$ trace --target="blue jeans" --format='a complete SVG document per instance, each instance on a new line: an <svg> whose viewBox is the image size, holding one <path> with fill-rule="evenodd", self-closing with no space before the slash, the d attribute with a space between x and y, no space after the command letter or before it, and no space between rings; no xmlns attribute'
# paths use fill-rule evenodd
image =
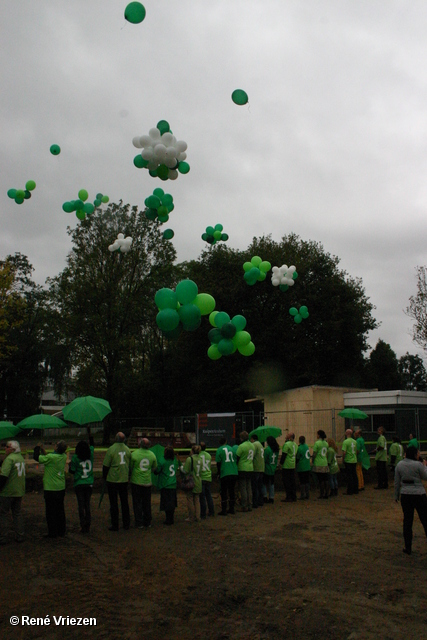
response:
<svg viewBox="0 0 427 640"><path fill-rule="evenodd" d="M211 491L211 481L202 481L202 492L199 496L200 502L200 517L205 519L207 509L208 507L209 515L214 516L214 506Z"/></svg>

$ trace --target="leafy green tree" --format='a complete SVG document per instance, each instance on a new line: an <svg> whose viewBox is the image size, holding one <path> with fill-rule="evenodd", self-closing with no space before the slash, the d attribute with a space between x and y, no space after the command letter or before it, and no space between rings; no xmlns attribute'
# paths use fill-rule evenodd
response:
<svg viewBox="0 0 427 640"><path fill-rule="evenodd" d="M419 266L416 268L417 276L417 295L409 297L409 305L406 310L406 314L416 322L413 327L412 336L413 341L427 351L427 266Z"/></svg>
<svg viewBox="0 0 427 640"><path fill-rule="evenodd" d="M376 346L371 352L366 364L366 382L369 387L376 388L380 391L389 390L400 389L402 385L402 381L399 371L399 365L397 357L389 344L379 339Z"/></svg>
<svg viewBox="0 0 427 640"><path fill-rule="evenodd" d="M411 355L408 352L398 360L398 369L401 379L402 385L402 389L418 391L427 391L427 373L422 358L418 355Z"/></svg>
<svg viewBox="0 0 427 640"><path fill-rule="evenodd" d="M136 410L140 416L143 403L145 371L150 371L151 362L163 346L155 321L156 312L154 296L158 288L174 284L173 262L175 258L175 250L170 242L163 239L157 223L149 221L137 207L120 204L110 204L106 212L98 209L73 230L69 229L73 247L67 259L67 266L59 276L49 281L52 310L57 316L74 371L77 394L101 396L109 400L116 420ZM115 240L120 232L134 239L129 253L110 252L108 248ZM141 383L138 406L129 404L129 400L138 396L134 386ZM103 438L108 441L112 424L107 421Z"/></svg>

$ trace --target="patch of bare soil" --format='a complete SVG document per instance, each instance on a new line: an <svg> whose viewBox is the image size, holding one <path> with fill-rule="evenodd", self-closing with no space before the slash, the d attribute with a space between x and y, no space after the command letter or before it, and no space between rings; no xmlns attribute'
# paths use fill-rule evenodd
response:
<svg viewBox="0 0 427 640"><path fill-rule="evenodd" d="M67 491L65 504L68 530L65 540L45 540L44 502L42 492L27 493L23 503L27 536L25 543L3 546L1 560L0 636L3 640L77 638L86 632L90 638L127 640L143 637L156 639L317 640L399 640L425 637L427 620L424 579L427 562L427 543L420 522L415 517L413 555L409 557L402 553L402 511L393 499L393 490L375 492L371 484L358 496L340 496L320 501L313 490L310 500L283 504L283 494L277 491L275 504L233 516L208 518L200 524L184 522L187 515L184 493L179 492L174 527L163 527L163 513L159 513L159 494L153 493L153 520L152 529L109 532L109 507L107 495L98 509L99 493L92 496L93 523L90 535L80 535L76 499L72 491ZM10 616L50 617L50 626L11 626ZM96 626L86 627L55 624L54 617L96 618ZM214 500L219 511L219 496Z"/></svg>

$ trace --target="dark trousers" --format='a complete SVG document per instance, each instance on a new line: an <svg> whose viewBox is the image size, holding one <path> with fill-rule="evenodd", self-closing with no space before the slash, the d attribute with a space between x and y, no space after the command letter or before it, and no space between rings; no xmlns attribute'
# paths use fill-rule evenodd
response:
<svg viewBox="0 0 427 640"><path fill-rule="evenodd" d="M202 480L202 493L199 495L201 515L201 518L206 518L207 508L210 516L214 516L214 505L211 492L211 481Z"/></svg>
<svg viewBox="0 0 427 640"><path fill-rule="evenodd" d="M0 497L0 544L6 543L8 538L8 517L9 511L11 511L15 540L20 541L24 540L24 529L23 518L21 510L22 497Z"/></svg>
<svg viewBox="0 0 427 640"><path fill-rule="evenodd" d="M263 486L264 484L263 492L264 496L268 499L274 499L274 475L268 475L264 473L263 476Z"/></svg>
<svg viewBox="0 0 427 640"><path fill-rule="evenodd" d="M349 495L354 494L358 494L358 484L357 471L356 469L357 463L349 463L345 462L346 475L347 479L347 494Z"/></svg>
<svg viewBox="0 0 427 640"><path fill-rule="evenodd" d="M418 495L405 494L401 493L401 504L404 516L403 528L403 532L405 547L408 551L411 551L412 541L413 534L412 533L412 529L414 516L414 512L416 509L427 537L427 498L426 494Z"/></svg>
<svg viewBox="0 0 427 640"><path fill-rule="evenodd" d="M221 506L223 512L227 510L227 500L228 502L228 508L231 513L234 513L235 499L235 487L238 475L228 475L221 478L220 481Z"/></svg>
<svg viewBox="0 0 427 640"><path fill-rule="evenodd" d="M282 478L286 493L286 501L296 501L297 497L296 496L296 485L295 468L282 468Z"/></svg>
<svg viewBox="0 0 427 640"><path fill-rule="evenodd" d="M253 508L257 508L259 506L263 506L264 504L262 491L263 481L263 472L254 471L251 478L252 486L252 504Z"/></svg>
<svg viewBox="0 0 427 640"><path fill-rule="evenodd" d="M80 524L81 528L83 532L89 532L90 528L91 520L91 516L90 503L92 492L92 485L78 485L74 488L77 499Z"/></svg>
<svg viewBox="0 0 427 640"><path fill-rule="evenodd" d="M151 524L152 519L151 506L151 486L140 485L132 483L131 485L133 506L135 521L135 525L138 527L142 526L147 527Z"/></svg>
<svg viewBox="0 0 427 640"><path fill-rule="evenodd" d="M128 500L128 482L121 483L107 482L108 493L110 502L110 508L111 524L112 528L118 530L119 524L119 519L118 496L120 498L123 526L125 529L129 529L130 523L130 516Z"/></svg>
<svg viewBox="0 0 427 640"><path fill-rule="evenodd" d="M386 461L382 461L378 460L377 459L376 464L378 480L378 487L384 489L388 488L388 482L387 465Z"/></svg>
<svg viewBox="0 0 427 640"><path fill-rule="evenodd" d="M49 537L61 537L65 536L66 528L66 522L64 505L65 489L58 491L44 491L44 495L46 512L46 518L48 529L48 533Z"/></svg>

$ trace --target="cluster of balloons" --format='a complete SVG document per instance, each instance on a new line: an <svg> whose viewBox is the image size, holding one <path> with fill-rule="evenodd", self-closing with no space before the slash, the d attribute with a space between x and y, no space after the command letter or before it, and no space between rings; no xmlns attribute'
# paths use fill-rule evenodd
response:
<svg viewBox="0 0 427 640"><path fill-rule="evenodd" d="M60 146L56 144L54 144L50 146L50 153L53 155L59 155L61 151Z"/></svg>
<svg viewBox="0 0 427 640"><path fill-rule="evenodd" d="M302 322L302 320L308 318L309 314L308 310L306 306L302 306L298 309L292 306L289 310L289 314L294 317L294 322L298 324Z"/></svg>
<svg viewBox="0 0 427 640"><path fill-rule="evenodd" d="M25 185L25 189L16 189L12 188L7 191L8 198L14 199L16 204L22 204L25 199L31 198L31 191L35 189L36 185L35 180L28 180Z"/></svg>
<svg viewBox="0 0 427 640"><path fill-rule="evenodd" d="M206 227L205 233L202 234L201 238L205 241L212 245L219 241L227 241L229 237L227 233L222 233L223 229L223 225L219 224L216 224L215 227L210 226Z"/></svg>
<svg viewBox="0 0 427 640"><path fill-rule="evenodd" d="M88 199L88 192L84 189L80 189L78 193L78 199L69 201L63 203L62 208L65 212L70 213L75 211L78 219L83 220L94 211L95 208L100 206L103 203L108 203L109 197L100 193L97 194L93 204L85 201Z"/></svg>
<svg viewBox="0 0 427 640"><path fill-rule="evenodd" d="M145 206L146 204L145 214L148 219L153 220L159 219L160 224L169 221L169 213L174 209L173 198L171 194L167 194L160 188L154 189L153 194L145 199ZM166 229L163 233L163 238L169 240L174 237L174 231L171 229Z"/></svg>
<svg viewBox="0 0 427 640"><path fill-rule="evenodd" d="M281 291L286 291L289 287L294 285L296 278L297 280L298 275L296 271L296 267L292 265L288 267L287 265L282 265L281 267L273 266L272 269L272 277L271 281L274 286L279 286Z"/></svg>
<svg viewBox="0 0 427 640"><path fill-rule="evenodd" d="M254 256L250 262L246 262L243 264L244 274L244 279L248 285L254 285L258 281L264 281L266 278L266 274L271 268L271 263L267 261L263 261L260 256Z"/></svg>
<svg viewBox="0 0 427 640"><path fill-rule="evenodd" d="M139 2L134 1L128 4L125 9L124 14L125 19L129 22L133 24L139 24L144 20L146 13L145 7Z"/></svg>
<svg viewBox="0 0 427 640"><path fill-rule="evenodd" d="M178 172L184 174L188 173L190 169L189 163L185 162L186 156L187 143L182 140L177 140L172 133L168 122L164 120L160 120L155 128L150 129L148 135L138 136L134 137L132 141L133 145L138 149L142 149L141 153L134 158L134 165L139 168L147 168L151 177L158 177L163 180L169 179L173 180L178 177Z"/></svg>
<svg viewBox="0 0 427 640"><path fill-rule="evenodd" d="M112 252L117 251L121 253L126 253L130 251L133 239L130 237L125 237L123 233L119 233L115 242L108 247L109 251Z"/></svg>
<svg viewBox="0 0 427 640"><path fill-rule="evenodd" d="M231 97L232 97L233 102L237 105L242 106L248 103L248 97L247 93L243 90L239 89L235 89L237 90L234 90Z"/></svg>
<svg viewBox="0 0 427 640"><path fill-rule="evenodd" d="M246 324L245 316L237 315L232 318L225 312L213 311L209 317L209 321L214 328L208 334L211 344L208 350L208 357L213 360L217 360L224 355L232 355L237 349L241 355L249 356L255 352L255 346L251 339L251 335L245 330Z"/></svg>
<svg viewBox="0 0 427 640"><path fill-rule="evenodd" d="M197 329L201 323L201 316L211 314L215 307L215 300L210 294L202 293L198 293L198 287L194 281L187 279L179 282L176 287L175 291L168 288L163 288L157 291L155 298L155 302L159 310L156 319L157 326L161 329L164 335L169 338L174 338L178 337L182 330L193 331Z"/></svg>

